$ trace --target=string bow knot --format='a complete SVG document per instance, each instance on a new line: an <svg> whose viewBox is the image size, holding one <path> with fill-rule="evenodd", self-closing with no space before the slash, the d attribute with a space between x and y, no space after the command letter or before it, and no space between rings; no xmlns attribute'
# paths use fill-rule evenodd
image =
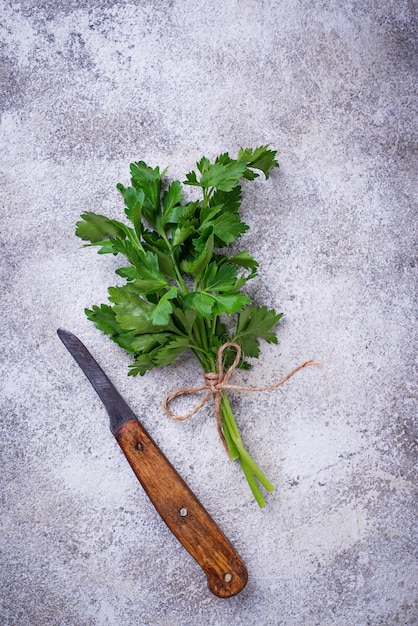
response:
<svg viewBox="0 0 418 626"><path fill-rule="evenodd" d="M257 387L253 387L229 384L229 381L239 362L241 357L241 347L236 343L231 341L225 343L219 348L217 358L217 372L205 372L204 375L205 386L190 388L183 387L173 392L166 397L163 403L163 409L166 414L173 419L180 421L187 420L196 414L207 402L213 394L215 402L215 415L218 433L226 449L227 449L225 438L222 431L220 413L222 394L224 390L231 389L250 392L271 390L279 387L300 370L308 366L315 366L321 368L320 364L311 359L302 363L291 371L279 381L269 386ZM185 395L197 394L206 391L201 401L188 413L183 415L177 415L171 411L169 407L172 401L176 398ZM228 347L233 347L236 352L235 359L229 368L224 373L223 366L223 353Z"/></svg>

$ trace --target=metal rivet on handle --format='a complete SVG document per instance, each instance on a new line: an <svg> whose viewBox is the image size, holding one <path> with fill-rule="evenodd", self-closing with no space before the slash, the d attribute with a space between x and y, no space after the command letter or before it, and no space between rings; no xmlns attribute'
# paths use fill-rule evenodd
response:
<svg viewBox="0 0 418 626"><path fill-rule="evenodd" d="M137 450L142 451L144 449L142 444L141 442L137 442L136 446L135 446Z"/></svg>
<svg viewBox="0 0 418 626"><path fill-rule="evenodd" d="M229 583L230 581L231 583L232 578L232 574L228 573L226 573L224 577L225 582Z"/></svg>
<svg viewBox="0 0 418 626"><path fill-rule="evenodd" d="M184 517L187 516L187 512L188 513L187 509L183 507L183 508L180 509L180 516Z"/></svg>

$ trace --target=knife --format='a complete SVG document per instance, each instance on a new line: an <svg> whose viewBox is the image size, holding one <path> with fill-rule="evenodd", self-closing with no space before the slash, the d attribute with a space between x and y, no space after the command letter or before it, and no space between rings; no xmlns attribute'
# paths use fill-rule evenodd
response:
<svg viewBox="0 0 418 626"><path fill-rule="evenodd" d="M128 405L84 345L75 335L64 329L58 329L57 334L83 371L102 401L109 415L111 431L125 455L133 470L157 511L169 528L206 574L209 589L215 595L221 598L233 597L245 587L248 576L246 566L237 552L209 514L147 432Z"/></svg>

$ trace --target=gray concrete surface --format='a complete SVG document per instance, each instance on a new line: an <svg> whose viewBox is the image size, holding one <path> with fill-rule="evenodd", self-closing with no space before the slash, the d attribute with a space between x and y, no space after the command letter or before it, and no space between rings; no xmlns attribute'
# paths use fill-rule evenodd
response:
<svg viewBox="0 0 418 626"><path fill-rule="evenodd" d="M1 3L2 71L1 165L2 173L1 238L1 598L1 626L353 626L403 626L417 623L414 499L416 357L415 254L416 25L413 2L404 0L254 2L185 0L132 2L107 0L26 0ZM161 410L162 397L180 385L198 382L194 361L182 357L175 366L134 380L126 378L128 358L84 318L83 307L104 301L117 261L81 248L73 228L82 210L96 210L118 218L122 207L114 184L127 181L129 162L141 159L170 168L169 176L182 178L199 157L265 143L278 149L281 169L269 179L246 187L243 214L251 227L241 241L260 261L260 276L250 289L259 302L285 312L278 346L265 346L251 374L241 373L235 379L255 385L273 381L307 357L321 360L325 369L302 372L278 392L234 395L234 407L249 448L278 488L262 512L255 506L236 465L228 462L218 441L210 408L183 425L168 420ZM220 601L208 592L203 574L159 520L107 429L107 416L95 393L54 334L59 325L75 332L91 349L158 442L242 554L251 575L245 591L234 599Z"/></svg>

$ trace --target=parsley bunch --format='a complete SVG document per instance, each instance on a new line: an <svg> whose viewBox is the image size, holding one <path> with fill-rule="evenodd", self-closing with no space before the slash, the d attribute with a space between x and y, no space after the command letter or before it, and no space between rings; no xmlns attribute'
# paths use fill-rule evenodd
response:
<svg viewBox="0 0 418 626"><path fill-rule="evenodd" d="M191 350L205 372L216 372L218 349L229 340L240 345L242 353L238 366L247 370L250 366L245 357L259 357L259 338L277 344L277 338L272 329L282 316L264 306L255 306L242 290L246 283L257 275L258 262L245 250L227 257L224 249L239 238L249 227L240 219L239 212L242 195L241 180L254 180L262 171L267 179L272 169L277 167L276 152L265 145L255 149L241 149L234 160L225 152L212 163L205 156L196 164L198 169L187 174L184 184L200 188L202 199L187 202L184 198L182 185L177 179L169 184L165 182L166 171L150 167L142 161L130 164L131 186L117 185L125 204L125 213L129 224L92 212L83 213L77 225L76 234L90 245L99 246L99 254L123 255L128 263L115 272L127 282L121 286L113 286L108 289L110 303L86 309L87 318L134 358L128 374L134 376L171 363L185 350ZM266 504L259 485L272 492L274 488L244 447L227 395L223 390L221 404L221 425L231 459L238 459L250 487L259 505ZM230 347L223 352L224 370L235 360L235 350Z"/></svg>

